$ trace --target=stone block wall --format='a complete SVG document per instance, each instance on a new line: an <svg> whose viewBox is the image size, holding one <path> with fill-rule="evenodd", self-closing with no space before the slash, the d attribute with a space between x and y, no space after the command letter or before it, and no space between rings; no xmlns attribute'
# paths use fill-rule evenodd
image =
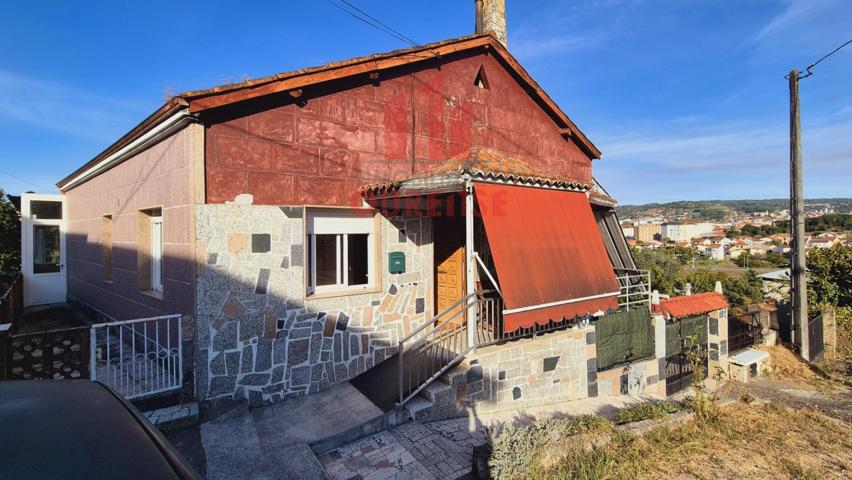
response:
<svg viewBox="0 0 852 480"><path fill-rule="evenodd" d="M596 368L596 355L593 326L582 326L478 349L468 358L469 369L464 387L455 386L457 391L462 391L466 395L460 396L460 401L481 411L504 408L508 406L521 407L530 404L552 401L562 401L579 399L597 395L593 379Z"/></svg>
<svg viewBox="0 0 852 480"><path fill-rule="evenodd" d="M604 371L597 372L597 385L598 395L602 397L624 395L638 396L665 397L665 379L660 380L659 369L659 363L657 358L650 358L615 367Z"/></svg>
<svg viewBox="0 0 852 480"><path fill-rule="evenodd" d="M427 218L380 218L380 288L374 292L318 299L306 298L304 244L304 208L227 204L223 205L199 205L196 210L197 247L204 260L197 277L197 313L199 321L197 369L199 399L247 399L253 406L322 390L358 375L393 354L399 338L432 317L432 268L431 221ZM407 271L402 274L388 274L386 258L389 251L406 252Z"/></svg>

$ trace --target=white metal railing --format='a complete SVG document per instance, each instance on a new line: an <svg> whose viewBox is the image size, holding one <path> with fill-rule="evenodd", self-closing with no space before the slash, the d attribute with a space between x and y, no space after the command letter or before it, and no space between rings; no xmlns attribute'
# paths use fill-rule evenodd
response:
<svg viewBox="0 0 852 480"><path fill-rule="evenodd" d="M403 405L463 359L476 345L471 345L468 338L466 312L477 305L481 296L491 291L478 291L459 299L450 306L400 340L398 344L398 382L399 404Z"/></svg>
<svg viewBox="0 0 852 480"><path fill-rule="evenodd" d="M651 288L650 271L646 270L628 269L616 268L615 271L618 282L620 286L619 302L619 306L628 310L642 306L646 308L650 308L651 302Z"/></svg>
<svg viewBox="0 0 852 480"><path fill-rule="evenodd" d="M110 322L92 325L90 331L90 364L91 380L96 380L108 385L125 398L137 398L181 388L183 382L182 345L182 316L178 314L124 321Z"/></svg>

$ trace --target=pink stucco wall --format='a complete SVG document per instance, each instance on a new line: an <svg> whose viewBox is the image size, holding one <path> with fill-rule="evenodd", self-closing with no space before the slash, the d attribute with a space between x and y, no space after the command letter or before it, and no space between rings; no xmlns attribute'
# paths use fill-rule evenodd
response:
<svg viewBox="0 0 852 480"><path fill-rule="evenodd" d="M108 171L66 192L68 209L67 257L70 295L117 319L127 319L178 313L193 315L194 311L194 273L193 250L192 163L190 157L191 127L187 127ZM137 211L151 208L162 208L163 222L163 298L159 299L139 292L137 277ZM103 215L113 215L113 256L112 283L103 281L101 261L101 223Z"/></svg>

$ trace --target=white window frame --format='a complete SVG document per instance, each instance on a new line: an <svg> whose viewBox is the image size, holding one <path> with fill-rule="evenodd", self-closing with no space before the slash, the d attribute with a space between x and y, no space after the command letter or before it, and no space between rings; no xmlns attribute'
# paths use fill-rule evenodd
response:
<svg viewBox="0 0 852 480"><path fill-rule="evenodd" d="M359 209L338 210L330 209L316 209L307 211L306 222L306 240L310 257L309 262L309 270L306 275L307 279L306 291L308 296L322 294L340 292L348 292L359 293L374 289L377 279L375 262L376 238L375 212L371 210ZM336 265L336 284L316 286L316 235L336 235L335 261ZM349 285L346 267L349 263L348 238L349 234L367 234L367 284Z"/></svg>
<svg viewBox="0 0 852 480"><path fill-rule="evenodd" d="M150 233L151 281L151 289L159 292L163 292L162 273L163 241L163 221L162 216L150 216Z"/></svg>

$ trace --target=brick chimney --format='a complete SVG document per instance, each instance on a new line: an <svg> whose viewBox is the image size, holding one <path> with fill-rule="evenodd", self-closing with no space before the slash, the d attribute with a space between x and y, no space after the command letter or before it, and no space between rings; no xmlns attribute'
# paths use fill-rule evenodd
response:
<svg viewBox="0 0 852 480"><path fill-rule="evenodd" d="M474 0L476 13L475 30L476 34L483 33L492 33L505 46L507 46L507 38L506 19L505 0Z"/></svg>

